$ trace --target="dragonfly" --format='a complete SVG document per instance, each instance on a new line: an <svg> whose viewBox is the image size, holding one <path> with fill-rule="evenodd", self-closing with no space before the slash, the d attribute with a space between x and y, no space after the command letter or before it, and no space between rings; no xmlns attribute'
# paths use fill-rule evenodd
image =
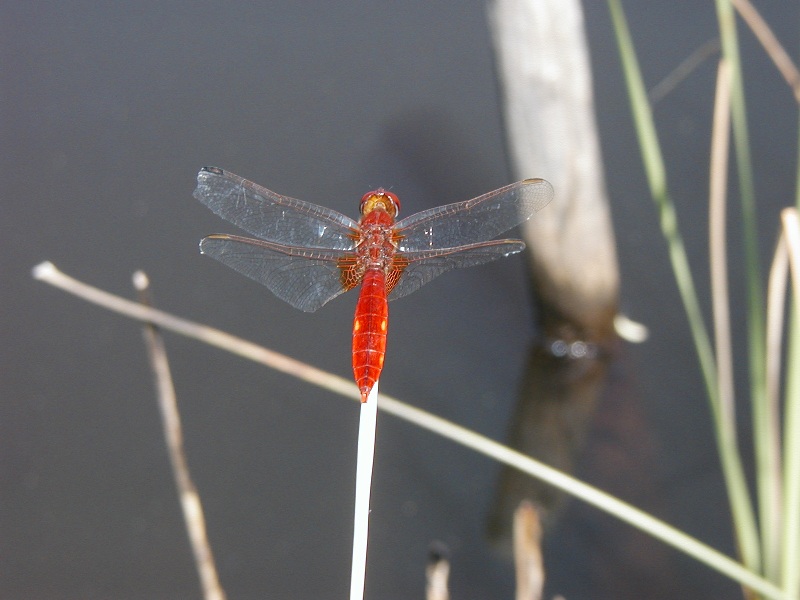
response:
<svg viewBox="0 0 800 600"><path fill-rule="evenodd" d="M396 221L401 206L397 194L381 188L365 193L361 199L359 222L331 209L279 194L218 167L203 167L198 174L194 196L222 218L256 237L252 238L229 234L211 234L200 241L200 251L267 287L274 295L302 311L313 312L344 292L361 285L353 325L352 360L354 377L363 403L380 376L384 364L388 322L388 302L410 294L443 273L456 268L475 266L523 251L525 244L519 240L494 238L529 219L553 198L553 187L544 179L527 179L465 201L432 208Z"/></svg>

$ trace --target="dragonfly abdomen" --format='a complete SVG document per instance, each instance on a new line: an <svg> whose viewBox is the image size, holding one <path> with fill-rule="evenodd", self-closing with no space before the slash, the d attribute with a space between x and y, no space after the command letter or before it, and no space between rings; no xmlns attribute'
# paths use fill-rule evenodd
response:
<svg viewBox="0 0 800 600"><path fill-rule="evenodd" d="M356 307L353 330L353 367L355 379L361 394L361 402L366 402L370 391L379 378L383 365L385 353L388 321L388 304L386 290L386 278L383 270L379 268L371 268L364 275L360 294Z"/></svg>

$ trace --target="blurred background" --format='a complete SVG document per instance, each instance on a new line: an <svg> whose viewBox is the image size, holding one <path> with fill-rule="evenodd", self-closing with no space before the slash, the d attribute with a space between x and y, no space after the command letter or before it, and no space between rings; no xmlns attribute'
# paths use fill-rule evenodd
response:
<svg viewBox="0 0 800 600"><path fill-rule="evenodd" d="M271 189L355 215L361 194L380 185L399 194L405 214L474 196L510 182L485 2L400 3L347 0L325 4L274 2L2 3L2 147L5 158L0 256L0 598L199 598L199 591L166 456L140 326L31 280L30 268L44 260L93 285L133 298L129 275L140 267L150 275L158 307L225 330L348 378L354 295L345 295L313 315L297 311L249 280L198 253L197 243L205 233L238 232L191 197L198 168L221 166ZM189 462L201 494L223 585L231 598L343 598L349 586L357 404L194 342L169 335L167 341L184 422ZM577 474L733 554L727 509L699 370L643 176L606 6L590 2L585 8L601 137L622 275L621 309L650 328L651 339L643 345L620 347ZM392 305L388 353L380 390L496 439L503 439L536 331L524 260L518 257L450 274ZM438 539L451 549L453 600L512 597L513 568L493 552L484 534L499 465L384 414L379 418L366 597L392 600L422 597L427 546ZM549 591L569 598L730 597L738 591L729 581L577 502L570 502L545 544ZM699 288L707 289L707 163L716 61L712 57L655 106L673 193ZM779 209L792 202L796 156L796 109L791 94L748 31L741 32L765 264L772 247ZM684 0L625 4L645 78L654 87L692 52L717 36L714 4ZM799 9L796 4L763 3L759 8L788 50L797 53ZM737 205L730 206L733 315L743 307ZM735 339L743 340L743 319L735 318Z"/></svg>

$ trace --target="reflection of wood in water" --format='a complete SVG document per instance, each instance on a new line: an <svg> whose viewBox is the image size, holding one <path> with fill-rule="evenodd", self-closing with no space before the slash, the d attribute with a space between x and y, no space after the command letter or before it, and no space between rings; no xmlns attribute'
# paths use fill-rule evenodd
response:
<svg viewBox="0 0 800 600"><path fill-rule="evenodd" d="M641 408L620 372L618 344L612 335L596 336L592 344L580 340L556 315L549 315L543 340L531 349L526 373L511 423L507 443L516 449L563 471L577 476L629 502L652 510L660 504L660 495L653 469L657 448ZM546 546L544 557L547 564L549 548L561 557L570 556L569 563L548 571L553 577L551 592L561 592L578 577L595 592L614 590L614 599L645 598L657 600L691 595L692 584L675 575L674 553L658 541L581 502L571 502L566 494L514 469L505 468L501 473L489 519L489 537L501 551L510 555L513 515L520 503L529 500L538 508L544 529Z"/></svg>
<svg viewBox="0 0 800 600"><path fill-rule="evenodd" d="M561 579L572 577L578 571L592 590L604 590L605 596L620 600L634 599L665 600L675 598L698 597L698 585L690 578L678 574L675 559L679 555L661 542L584 503L567 501L552 525L551 547L558 544L561 548L553 553L584 556L584 560L571 566L577 570L571 575L562 572ZM576 453L576 476L624 500L655 514L663 514L666 495L658 480L657 460L659 448L634 385L625 374L624 356L619 352L607 363L606 384L600 388L593 417L588 423L582 450ZM565 585L554 578L552 584L556 590L563 591ZM594 598L605 597L601 594L592 594Z"/></svg>
<svg viewBox="0 0 800 600"><path fill-rule="evenodd" d="M573 472L576 456L581 448L599 395L605 384L608 365L611 355L608 346L613 338L606 336L605 344L597 341L587 342L575 335L574 328L556 324L552 319L542 342L535 345L530 353L524 381L512 419L507 443L512 447L549 465L569 473ZM506 468L502 473L490 519L490 533L492 538L506 545L510 539L512 514L523 500L530 500L540 509L545 529L549 526L563 500L563 493L553 487L511 468Z"/></svg>

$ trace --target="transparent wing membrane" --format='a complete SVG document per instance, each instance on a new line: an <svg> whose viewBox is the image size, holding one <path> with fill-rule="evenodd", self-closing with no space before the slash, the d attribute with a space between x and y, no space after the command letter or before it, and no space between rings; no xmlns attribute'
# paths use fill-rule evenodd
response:
<svg viewBox="0 0 800 600"><path fill-rule="evenodd" d="M540 179L531 179L515 183L472 199L423 211L389 226L376 239L375 232L362 236L360 225L345 215L320 206L278 194L233 174L214 167L206 167L200 171L194 196L220 216L260 239L221 234L208 235L200 244L201 251L265 286L281 299L306 312L315 311L333 298L359 284L370 264L369 240L391 238L398 246L387 274L387 291L391 300L410 294L446 271L483 264L520 251L526 246L521 241L492 239L525 221L550 202L554 193L549 183Z"/></svg>
<svg viewBox="0 0 800 600"><path fill-rule="evenodd" d="M452 269L481 265L521 251L526 247L522 241L508 240L498 240L454 248L449 248L399 254L395 259L394 269L402 271L397 282L388 297L390 301L410 294L440 275Z"/></svg>
<svg viewBox="0 0 800 600"><path fill-rule="evenodd" d="M291 247L243 237L216 234L204 238L200 244L201 252L209 256L264 285L278 297L304 312L314 312L329 301L345 291L341 278L340 260L347 258L348 253L334 250L319 250Z"/></svg>
<svg viewBox="0 0 800 600"><path fill-rule="evenodd" d="M337 211L278 194L233 174L214 167L207 167L199 172L194 196L219 216L261 239L280 244L342 250L353 249L358 231L358 223Z"/></svg>
<svg viewBox="0 0 800 600"><path fill-rule="evenodd" d="M430 209L410 216L398 222L396 228L400 236L399 250L411 252L439 248L453 248L469 244L490 240L527 220L539 210L550 202L553 196L552 186L543 179L529 179L518 182L469 200Z"/></svg>

